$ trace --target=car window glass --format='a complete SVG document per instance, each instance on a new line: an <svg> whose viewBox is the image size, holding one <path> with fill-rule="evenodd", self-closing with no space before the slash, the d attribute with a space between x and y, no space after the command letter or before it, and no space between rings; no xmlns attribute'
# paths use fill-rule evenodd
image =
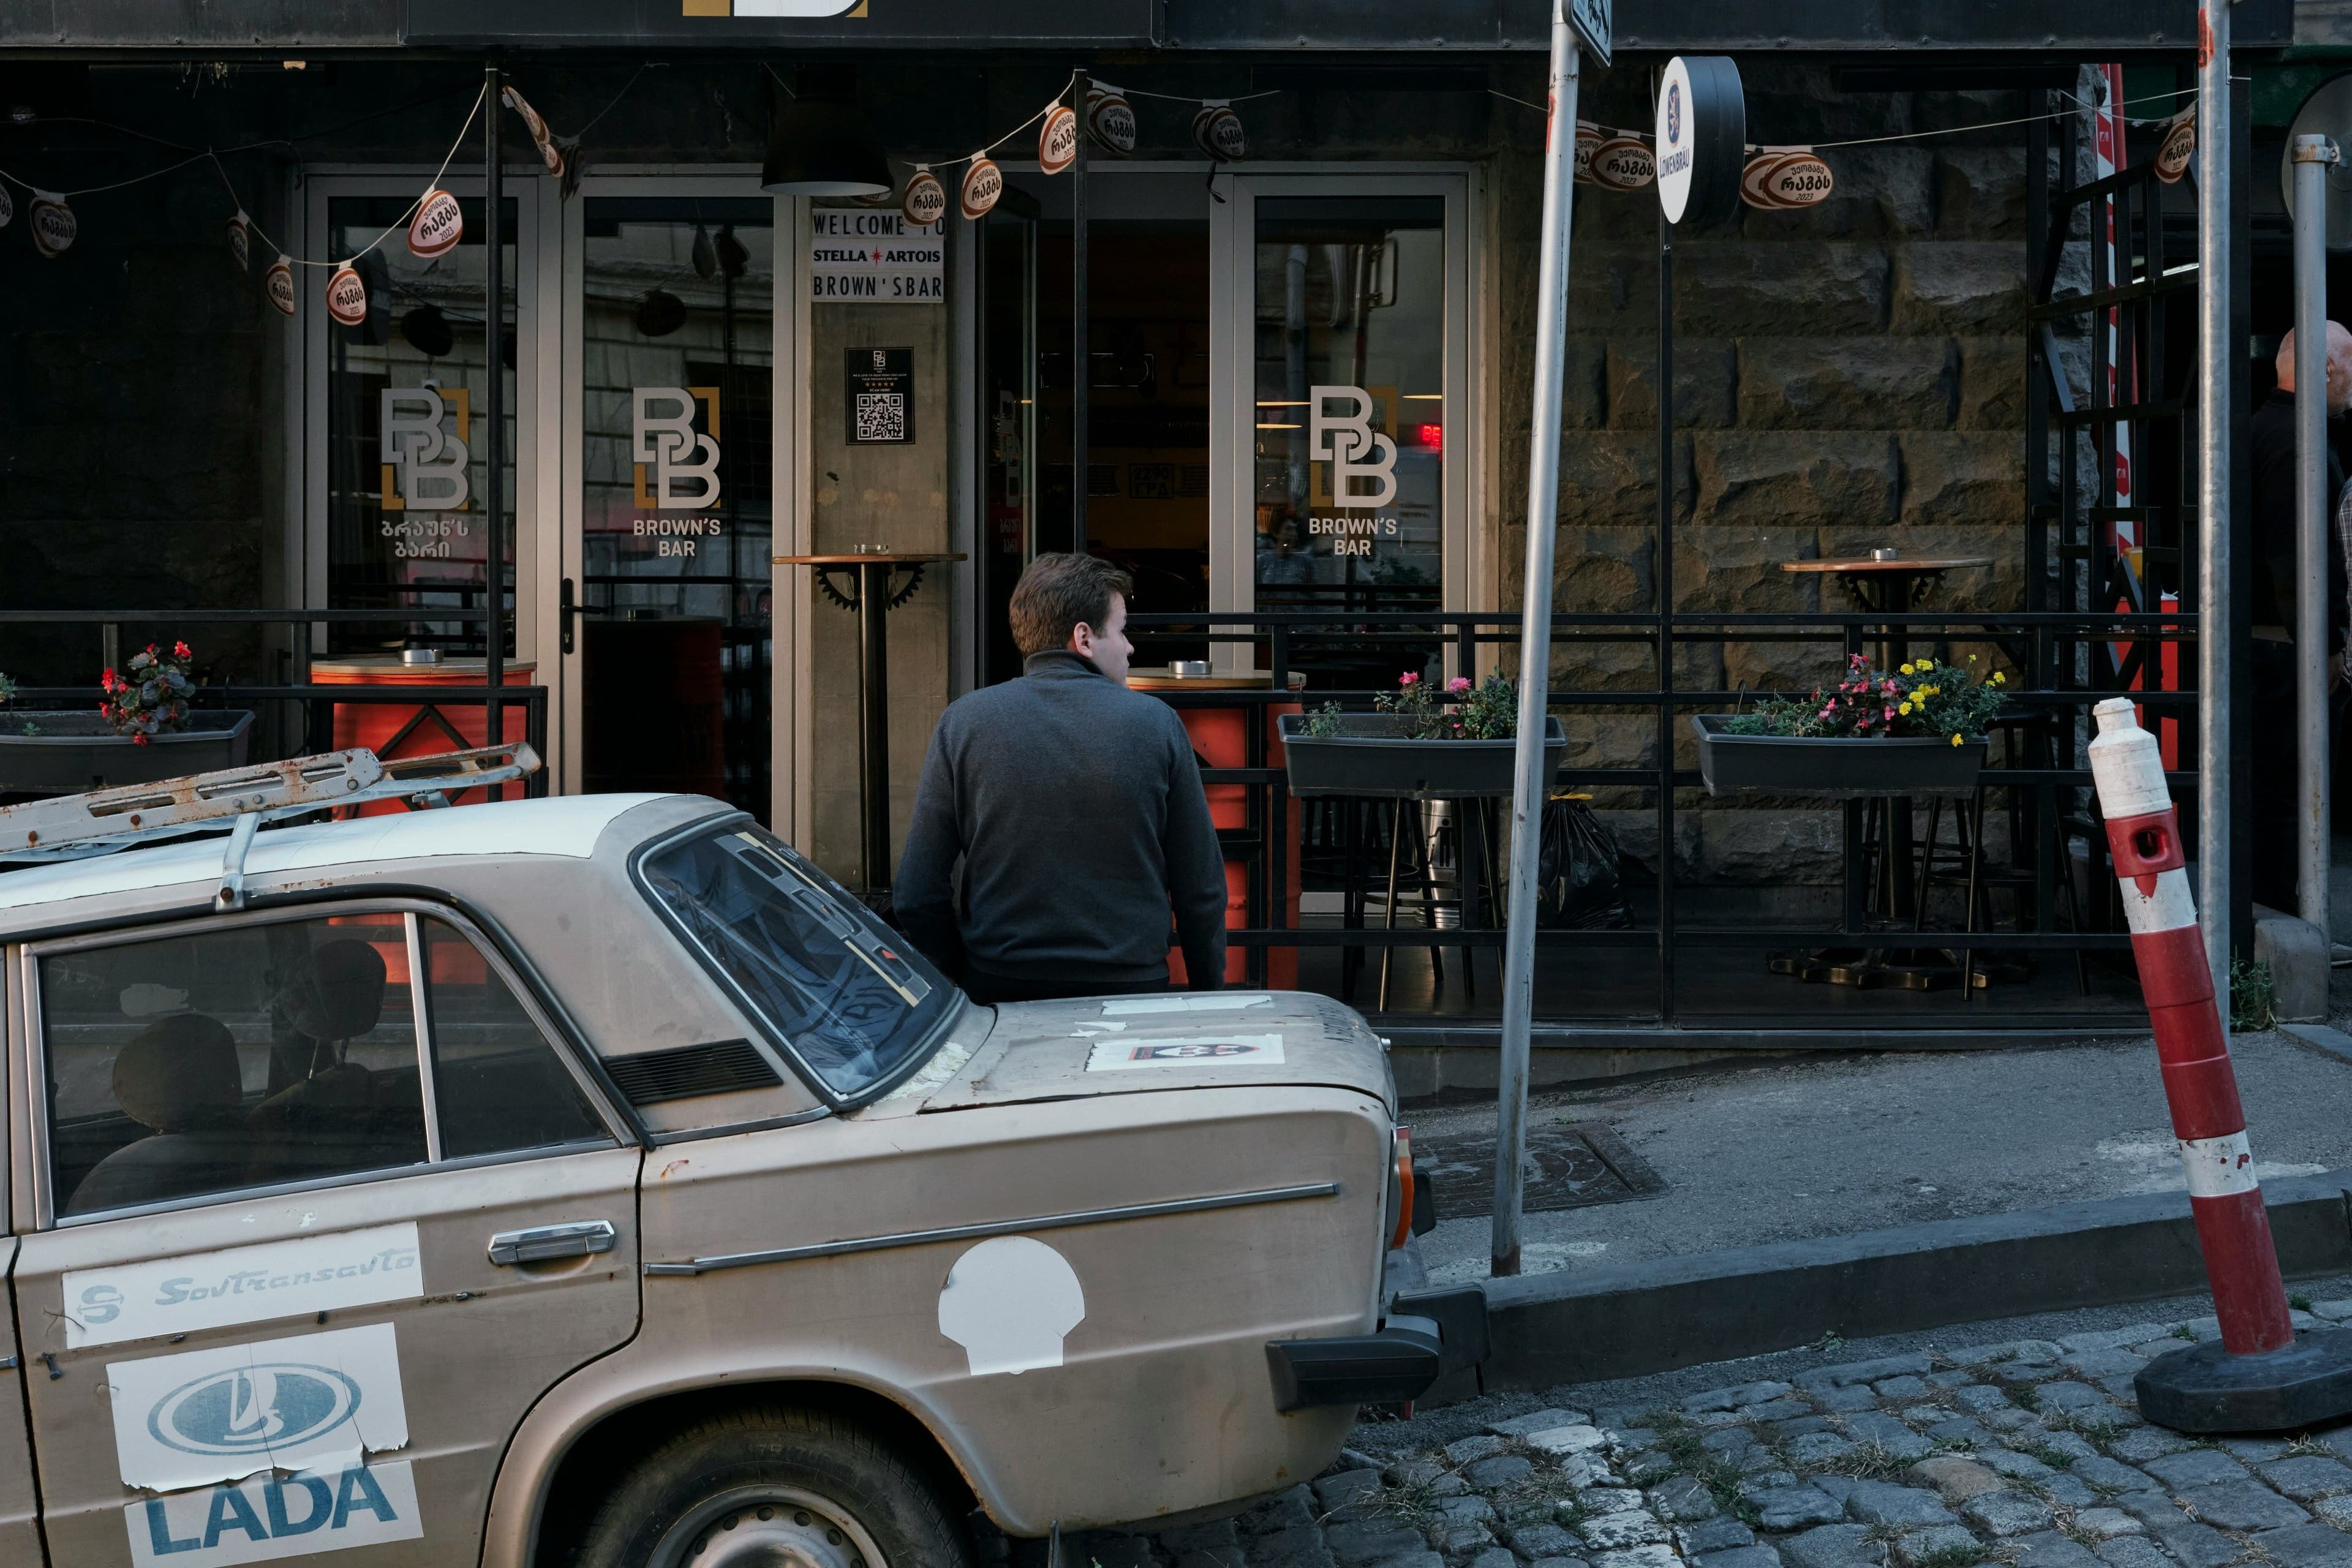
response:
<svg viewBox="0 0 2352 1568"><path fill-rule="evenodd" d="M484 955L463 932L438 920L420 918L443 1156L453 1159L609 1137L592 1107L541 1029Z"/></svg>
<svg viewBox="0 0 2352 1568"><path fill-rule="evenodd" d="M936 971L816 868L769 834L745 829L718 831L664 848L643 864L646 884L711 963L731 981L768 1026L835 1094L849 1098L894 1073L928 1045L956 994Z"/></svg>
<svg viewBox="0 0 2352 1568"><path fill-rule="evenodd" d="M39 963L40 1004L48 1085L49 1159L58 1214L80 1214L423 1162L426 1152L403 916L384 912L245 925L45 956Z"/></svg>

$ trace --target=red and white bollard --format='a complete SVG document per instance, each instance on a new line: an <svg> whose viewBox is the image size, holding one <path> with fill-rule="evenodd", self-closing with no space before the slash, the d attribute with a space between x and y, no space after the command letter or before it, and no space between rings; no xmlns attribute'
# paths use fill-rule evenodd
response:
<svg viewBox="0 0 2352 1568"><path fill-rule="evenodd" d="M2195 1345L2157 1359L2136 1380L2142 1411L2152 1421L2191 1431L2275 1430L2352 1413L2352 1334L2295 1335L2258 1182L2179 831L2157 738L2138 725L2133 701L2115 697L2094 708L2100 731L2087 748L2189 1186L2191 1207L2221 1332L2220 1345Z"/></svg>

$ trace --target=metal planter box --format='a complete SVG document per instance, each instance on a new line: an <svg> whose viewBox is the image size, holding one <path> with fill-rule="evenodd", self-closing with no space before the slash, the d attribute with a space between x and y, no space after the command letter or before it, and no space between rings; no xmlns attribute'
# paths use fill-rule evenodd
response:
<svg viewBox="0 0 2352 1568"><path fill-rule="evenodd" d="M102 717L91 710L11 711L0 715L0 793L54 795L160 780L242 765L247 761L254 712L244 710L191 710L186 731L152 736L143 746L116 733ZM37 728L38 733L21 732L27 722Z"/></svg>
<svg viewBox="0 0 2352 1568"><path fill-rule="evenodd" d="M1724 733L1723 728L1735 715L1704 714L1690 718L1697 738L1702 774L1711 795L1757 794L1852 798L1866 796L1968 794L1975 789L1989 744L1983 738L1954 746L1948 739L1755 736Z"/></svg>
<svg viewBox="0 0 2352 1568"><path fill-rule="evenodd" d="M1517 741L1429 740L1408 737L1415 721L1402 714L1350 714L1341 720L1342 735L1317 738L1307 733L1307 715L1283 715L1280 729L1291 792L1299 796L1375 796L1451 800L1512 795ZM1548 791L1565 757L1568 743L1559 719L1546 718L1544 781Z"/></svg>

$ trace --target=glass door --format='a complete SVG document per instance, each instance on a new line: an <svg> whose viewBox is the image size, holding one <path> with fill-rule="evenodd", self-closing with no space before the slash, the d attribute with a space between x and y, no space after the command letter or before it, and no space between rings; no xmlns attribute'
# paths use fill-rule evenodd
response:
<svg viewBox="0 0 2352 1568"><path fill-rule="evenodd" d="M586 792L679 790L724 798L766 820L772 805L773 431L772 403L777 267L774 202L767 196L591 194L580 198L574 385L579 435L577 534L567 542L558 616L578 762L572 787Z"/></svg>
<svg viewBox="0 0 2352 1568"><path fill-rule="evenodd" d="M1228 346L1226 423L1238 460L1219 465L1224 478L1219 604L1231 608L1315 613L1331 621L1293 641L1291 661L1318 689L1391 687L1402 668L1444 657L1437 636L1420 652L1370 641L1347 618L1357 614L1461 610L1472 606L1470 454L1465 184L1461 175L1242 176L1220 298L1227 312L1217 341Z"/></svg>
<svg viewBox="0 0 2352 1568"><path fill-rule="evenodd" d="M975 616L978 685L992 684L1020 674L1023 660L1011 637L1007 608L1013 584L1037 550L1038 406L1037 325L1038 223L1034 216L1001 205L982 222L979 317L982 333L980 409L982 484L978 581L979 612Z"/></svg>

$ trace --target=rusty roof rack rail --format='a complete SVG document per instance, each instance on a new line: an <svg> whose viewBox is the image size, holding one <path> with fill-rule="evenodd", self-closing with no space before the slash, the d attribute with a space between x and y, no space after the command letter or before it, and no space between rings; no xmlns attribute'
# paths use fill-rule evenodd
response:
<svg viewBox="0 0 2352 1568"><path fill-rule="evenodd" d="M210 829L236 829L221 889L225 908L240 903L243 849L263 822L384 800L400 800L414 809L446 806L455 792L520 780L541 768L541 759L530 744L518 742L385 762L366 749L353 749L47 799L0 808L0 866L51 862L108 853Z"/></svg>

